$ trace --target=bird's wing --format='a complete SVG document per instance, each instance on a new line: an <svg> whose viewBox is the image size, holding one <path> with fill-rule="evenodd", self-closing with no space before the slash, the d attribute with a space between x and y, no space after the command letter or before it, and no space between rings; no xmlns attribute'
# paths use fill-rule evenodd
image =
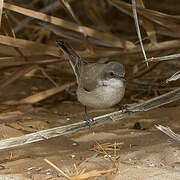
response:
<svg viewBox="0 0 180 180"><path fill-rule="evenodd" d="M58 40L56 41L59 47L69 61L71 65L76 76L77 82L81 88L82 88L88 91L91 91L96 88L99 82L100 78L100 73L104 67L105 65L101 63L89 63L82 59L81 58L73 49L69 44L61 40Z"/></svg>
<svg viewBox="0 0 180 180"><path fill-rule="evenodd" d="M96 63L86 63L88 64L84 64L83 69L81 71L80 78L81 76L80 81L81 79L80 84L80 86L86 90L88 91L92 91L94 89L99 85L100 75L101 72L104 67L104 64Z"/></svg>

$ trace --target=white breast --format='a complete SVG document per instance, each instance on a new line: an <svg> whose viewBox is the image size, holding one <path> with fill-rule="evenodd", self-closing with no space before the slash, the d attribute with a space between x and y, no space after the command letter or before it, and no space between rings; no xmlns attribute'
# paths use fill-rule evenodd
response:
<svg viewBox="0 0 180 180"><path fill-rule="evenodd" d="M100 85L105 86L103 85L108 86L116 88L119 88L124 87L124 82L121 80L112 78L112 79L100 81L99 84Z"/></svg>
<svg viewBox="0 0 180 180"><path fill-rule="evenodd" d="M122 80L113 79L110 81L105 81L102 83L106 86L100 86L92 91L88 92L81 88L78 88L77 91L78 100L83 104L90 107L97 108L107 108L112 106L120 102L124 95L125 90L125 86Z"/></svg>

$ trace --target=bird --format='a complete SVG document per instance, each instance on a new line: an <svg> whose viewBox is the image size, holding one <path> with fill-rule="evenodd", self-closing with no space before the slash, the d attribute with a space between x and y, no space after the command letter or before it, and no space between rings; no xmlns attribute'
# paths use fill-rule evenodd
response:
<svg viewBox="0 0 180 180"><path fill-rule="evenodd" d="M119 103L122 99L124 97L126 84L125 69L124 65L117 61L113 61L106 63L93 62L89 62L79 56L73 48L66 42L62 40L55 40L60 50L63 52L65 59L68 59L70 63L75 74L78 86L76 92L78 101L85 106L85 113L86 115L85 120L90 121L90 117L88 119L86 107L90 107L98 109L102 109L111 107Z"/></svg>

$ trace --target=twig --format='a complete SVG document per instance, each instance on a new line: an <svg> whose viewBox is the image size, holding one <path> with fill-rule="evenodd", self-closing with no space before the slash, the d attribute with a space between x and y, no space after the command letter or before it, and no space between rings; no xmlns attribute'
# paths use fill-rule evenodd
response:
<svg viewBox="0 0 180 180"><path fill-rule="evenodd" d="M66 63L66 61L64 60L60 61L60 58L47 58L43 60L38 60L26 61L22 61L23 59L23 57L3 57L5 58L0 58L1 63L0 66L0 70L4 68L9 68L21 66L28 65L36 65L49 64L53 64L58 63L58 64L62 63Z"/></svg>
<svg viewBox="0 0 180 180"><path fill-rule="evenodd" d="M178 142L180 142L180 135L175 133L168 127L167 127L160 125L155 125L155 127L170 137Z"/></svg>
<svg viewBox="0 0 180 180"><path fill-rule="evenodd" d="M128 111L119 111L107 114L101 116L95 117L93 122L91 124L92 127L103 125L107 123L109 123L113 121L117 121L133 115L141 112L150 110L180 99L180 88L176 88L178 89L169 92L157 97L151 99L145 102L132 106L128 108ZM81 130L89 128L89 123L88 125L86 121L83 121L76 123L58 127L45 130L33 133L32 133L22 136L6 139L0 141L0 149L5 149L13 147L15 147L40 141L54 137L56 137L67 134L71 134Z"/></svg>
<svg viewBox="0 0 180 180"><path fill-rule="evenodd" d="M160 42L155 45L157 46L155 46L151 44L146 44L144 45L146 52L152 52L164 50L169 50L171 49L176 50L174 49L179 49L180 45L180 40L170 40L168 41ZM128 53L125 54L138 53L142 51L138 45L137 47L132 49L128 49Z"/></svg>
<svg viewBox="0 0 180 180"><path fill-rule="evenodd" d="M86 31L82 30L84 29L80 27L83 26L83 25L80 20L76 15L70 5L68 1L64 0L59 0L60 3L64 9L67 13L67 14L71 16L74 21L79 25L79 29L80 28L84 38L83 39L88 51L91 53L93 50L92 44L91 46L89 39L88 38L88 33L87 35Z"/></svg>
<svg viewBox="0 0 180 180"><path fill-rule="evenodd" d="M1 80L0 83L0 89L3 89L4 88L15 81L16 80L23 76L25 76L23 75L31 71L36 68L38 67L35 65L28 65L24 67L19 70L19 69L11 74L11 76L6 78L6 79Z"/></svg>
<svg viewBox="0 0 180 180"><path fill-rule="evenodd" d="M179 79L180 79L180 71L177 72L169 78L166 80L166 84L167 83L171 81L175 81Z"/></svg>
<svg viewBox="0 0 180 180"><path fill-rule="evenodd" d="M33 52L33 53L38 51L41 52L43 53L41 54L52 55L50 56L55 56L59 57L60 55L60 54L57 47L55 46L48 45L46 44L39 43L32 41L21 39L16 38L16 39L11 37L0 35L0 44L1 44L5 45L19 48L28 49L28 50Z"/></svg>
<svg viewBox="0 0 180 180"><path fill-rule="evenodd" d="M71 178L60 169L55 165L47 159L44 159L44 161L50 165L58 171L64 176L69 179Z"/></svg>
<svg viewBox="0 0 180 180"><path fill-rule="evenodd" d="M40 10L40 12L44 13L48 13L50 10L54 10L55 9L60 8L59 2L57 1L53 2L55 3L49 3L51 4L46 7ZM28 17L26 18L14 28L14 32L17 33L23 29L25 27L23 25L27 24L34 18L30 17Z"/></svg>
<svg viewBox="0 0 180 180"><path fill-rule="evenodd" d="M60 54L57 46L48 45L32 41L21 39L9 37L1 35L0 36L0 44L6 45L6 47L0 45L0 53L3 54L8 54L12 56L17 56L17 53L13 52L11 48L7 46L17 47L24 51L22 51L26 56L33 55L33 56L38 55L49 55L53 56L60 57ZM128 54L128 55L136 53L140 53L142 51L140 47L139 46L130 50L129 47L127 52L125 51L120 52L119 47L117 50L113 49L108 50L108 47L106 51L104 51L104 50L98 53L92 54L85 53L81 51L77 51L80 56L84 58L91 58L104 57L118 55L124 55ZM157 43L157 46L152 46L152 44L148 44L144 45L145 48L147 52L154 52L163 50L178 49L179 49L180 45L180 40L172 40L168 41ZM27 54L27 50L28 48L28 52ZM39 51L36 50L38 49Z"/></svg>
<svg viewBox="0 0 180 180"><path fill-rule="evenodd" d="M3 6L4 0L1 0L0 3L0 25L1 27L1 22L3 10Z"/></svg>
<svg viewBox="0 0 180 180"><path fill-rule="evenodd" d="M46 72L42 67L40 67L38 68L45 77L56 87L58 87L58 85Z"/></svg>
<svg viewBox="0 0 180 180"><path fill-rule="evenodd" d="M136 0L132 0L132 6L134 19L135 21L136 29L139 40L142 51L147 65L148 66L147 58L146 55L143 44L141 35L139 26L137 14L136 7Z"/></svg>
<svg viewBox="0 0 180 180"><path fill-rule="evenodd" d="M6 12L4 12L2 18L2 22L1 26L2 24L2 29L3 29L6 36L10 36L11 37L16 38L16 36L14 32L10 22L9 19L9 18ZM14 48L20 56L22 56L26 62L26 58L24 56L23 52L21 51L22 50L16 47L14 47Z"/></svg>
<svg viewBox="0 0 180 180"><path fill-rule="evenodd" d="M149 62L154 62L161 61L165 61L175 59L180 58L180 53L176 54L166 56L158 57L153 58L155 57L149 58L146 60Z"/></svg>

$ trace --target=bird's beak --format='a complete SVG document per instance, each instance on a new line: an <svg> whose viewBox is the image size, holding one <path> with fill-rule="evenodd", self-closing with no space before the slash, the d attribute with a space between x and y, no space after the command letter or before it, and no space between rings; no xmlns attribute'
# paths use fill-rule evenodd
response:
<svg viewBox="0 0 180 180"><path fill-rule="evenodd" d="M120 79L124 81L126 81L126 80L125 76L120 75L116 75L116 78Z"/></svg>
<svg viewBox="0 0 180 180"><path fill-rule="evenodd" d="M123 76L121 76L120 79L124 81L126 81L126 78Z"/></svg>

